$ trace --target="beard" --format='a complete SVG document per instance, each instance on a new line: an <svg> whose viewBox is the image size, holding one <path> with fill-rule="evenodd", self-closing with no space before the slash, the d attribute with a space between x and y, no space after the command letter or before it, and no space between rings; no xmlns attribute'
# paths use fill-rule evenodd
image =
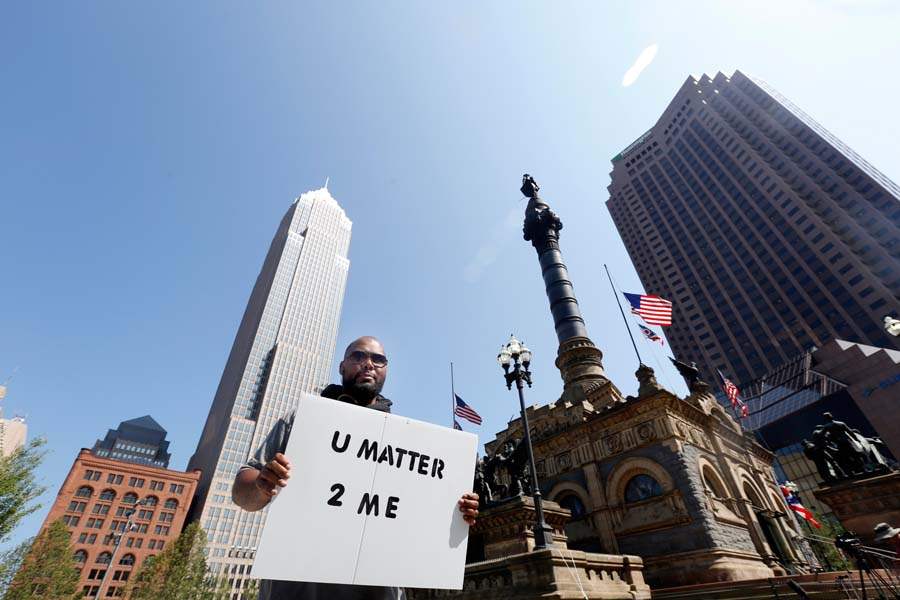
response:
<svg viewBox="0 0 900 600"><path fill-rule="evenodd" d="M368 404L382 391L383 384L376 381L368 382L359 382L352 380L345 379L341 382L345 392L354 398L358 402Z"/></svg>

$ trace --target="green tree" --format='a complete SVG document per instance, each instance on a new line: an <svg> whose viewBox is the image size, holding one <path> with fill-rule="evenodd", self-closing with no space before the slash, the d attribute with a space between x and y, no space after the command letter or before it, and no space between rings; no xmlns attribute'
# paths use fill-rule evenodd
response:
<svg viewBox="0 0 900 600"><path fill-rule="evenodd" d="M17 449L7 457L0 457L0 542L2 544L22 519L41 506L33 501L44 492L45 488L37 484L35 474L45 455L43 448L45 440L37 437L28 444Z"/></svg>
<svg viewBox="0 0 900 600"><path fill-rule="evenodd" d="M10 587L14 576L20 567L24 558L34 542L34 538L30 538L17 546L0 553L0 599L4 596Z"/></svg>
<svg viewBox="0 0 900 600"><path fill-rule="evenodd" d="M144 565L130 583L128 593L131 600L225 600L229 591L222 581L208 574L204 550L206 543L206 535L197 522L189 525L174 542L161 553Z"/></svg>
<svg viewBox="0 0 900 600"><path fill-rule="evenodd" d="M48 600L66 600L75 598L78 590L79 574L73 556L73 548L70 542L70 534L65 524L59 519L42 531L31 545L3 598L7 600L30 600L36 598L44 598Z"/></svg>

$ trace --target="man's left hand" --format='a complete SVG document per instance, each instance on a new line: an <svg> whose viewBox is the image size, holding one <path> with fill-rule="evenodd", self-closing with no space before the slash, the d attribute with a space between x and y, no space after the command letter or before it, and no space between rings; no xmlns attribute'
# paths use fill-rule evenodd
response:
<svg viewBox="0 0 900 600"><path fill-rule="evenodd" d="M463 518L468 525L474 525L478 514L479 498L478 494L474 493L465 493L458 502L459 509L463 516Z"/></svg>

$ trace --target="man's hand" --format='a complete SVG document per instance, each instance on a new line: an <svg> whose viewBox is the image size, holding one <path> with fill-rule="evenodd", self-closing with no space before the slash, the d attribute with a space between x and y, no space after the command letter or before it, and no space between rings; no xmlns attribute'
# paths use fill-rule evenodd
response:
<svg viewBox="0 0 900 600"><path fill-rule="evenodd" d="M459 510L463 514L463 518L468 525L474 525L478 514L479 496L475 493L465 493L458 502Z"/></svg>
<svg viewBox="0 0 900 600"><path fill-rule="evenodd" d="M290 471L292 466L289 460L281 453L277 453L272 460L266 463L256 479L255 484L265 495L268 500L276 495L281 488L285 487L290 476Z"/></svg>

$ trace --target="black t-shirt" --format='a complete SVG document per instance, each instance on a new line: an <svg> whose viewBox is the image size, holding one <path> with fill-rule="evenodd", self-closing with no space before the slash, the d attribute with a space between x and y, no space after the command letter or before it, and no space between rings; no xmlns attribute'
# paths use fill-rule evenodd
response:
<svg viewBox="0 0 900 600"><path fill-rule="evenodd" d="M270 580L261 580L259 600L405 600L406 596L402 589L380 587ZM277 421L260 447L245 467L260 469L278 453L284 453L287 445L295 416L293 412ZM321 393L322 397L353 403L353 398L343 392L341 385L329 385ZM376 410L390 412L391 401L379 395L370 407ZM333 559L324 556L323 560Z"/></svg>

